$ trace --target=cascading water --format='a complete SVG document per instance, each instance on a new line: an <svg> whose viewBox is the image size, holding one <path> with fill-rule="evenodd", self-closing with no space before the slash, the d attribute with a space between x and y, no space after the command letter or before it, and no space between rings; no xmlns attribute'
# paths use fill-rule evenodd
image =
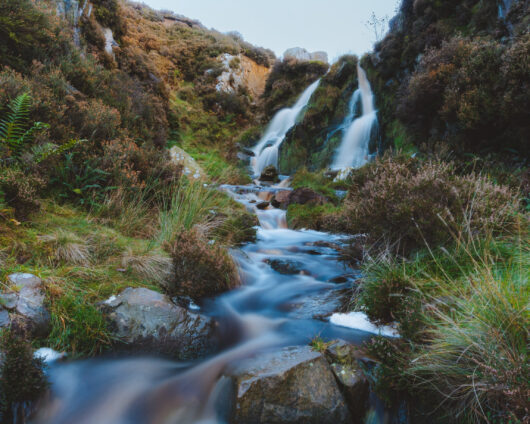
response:
<svg viewBox="0 0 530 424"><path fill-rule="evenodd" d="M289 130L296 124L297 119L309 102L313 93L319 87L320 79L313 83L305 90L297 101L295 105L290 108L285 108L276 113L268 127L266 132L253 150L255 156L252 163L254 175L259 176L266 166L272 165L277 166L279 148Z"/></svg>
<svg viewBox="0 0 530 424"><path fill-rule="evenodd" d="M354 92L350 105L350 114L346 117L345 122L350 124L346 127L342 126L345 130L341 143L338 149L333 163L331 167L334 170L342 171L352 168L358 168L364 165L368 161L370 140L374 129L377 125L377 112L374 107L373 93L365 72L358 63L357 68L359 83L359 88ZM355 105L361 100L362 114L357 119L353 119L355 115Z"/></svg>

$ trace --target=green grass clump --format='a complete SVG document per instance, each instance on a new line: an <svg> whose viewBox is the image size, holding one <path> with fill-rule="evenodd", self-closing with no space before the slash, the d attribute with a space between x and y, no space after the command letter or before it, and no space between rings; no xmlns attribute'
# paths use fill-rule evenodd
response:
<svg viewBox="0 0 530 424"><path fill-rule="evenodd" d="M529 306L530 246L526 232L500 239L470 237L459 240L449 247L422 251L410 260L377 260L366 266L359 306L376 322L385 323L396 321L403 340L368 346L380 362L375 373L379 381L376 385L388 399L388 389L405 391L423 401L425 413L439 414L442 408L450 422L522 422L526 414L527 395L530 388L530 369L528 365L528 329L530 325ZM440 410L427 405L442 405Z"/></svg>
<svg viewBox="0 0 530 424"><path fill-rule="evenodd" d="M335 192L337 185L332 178L326 176L324 171L316 172L309 172L306 168L302 168L294 174L291 186L293 189L300 188L309 188L327 197L331 200L336 201L338 200Z"/></svg>
<svg viewBox="0 0 530 424"><path fill-rule="evenodd" d="M306 204L305 205L297 204L292 204L288 206L287 213L287 217L289 228L300 228L320 230L340 231L338 224L334 218L335 215L340 212L340 208L330 203L322 205Z"/></svg>

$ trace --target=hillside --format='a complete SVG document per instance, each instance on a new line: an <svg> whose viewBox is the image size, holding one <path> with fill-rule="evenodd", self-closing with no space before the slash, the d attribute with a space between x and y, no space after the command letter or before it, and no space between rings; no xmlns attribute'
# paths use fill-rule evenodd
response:
<svg viewBox="0 0 530 424"><path fill-rule="evenodd" d="M220 33L196 20L127 0L0 0L0 421L4 423L171 424L219 423L340 424L386 422L426 423L529 423L528 309L530 178L530 0L403 0L387 34L362 58L349 54L328 65L326 54L292 47L279 59L267 48L251 45L238 32Z"/></svg>

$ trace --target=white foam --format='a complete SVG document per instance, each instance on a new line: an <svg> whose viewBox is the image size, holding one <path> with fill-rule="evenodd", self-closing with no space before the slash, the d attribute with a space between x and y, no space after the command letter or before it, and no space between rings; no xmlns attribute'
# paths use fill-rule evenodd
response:
<svg viewBox="0 0 530 424"><path fill-rule="evenodd" d="M50 348L40 348L34 352L34 358L38 358L42 359L45 363L50 363L66 356L65 353L61 353L54 350Z"/></svg>
<svg viewBox="0 0 530 424"><path fill-rule="evenodd" d="M363 312L351 312L349 313L334 313L330 318L330 322L335 325L346 327L388 337L401 337L395 327L391 326L377 326L373 324Z"/></svg>

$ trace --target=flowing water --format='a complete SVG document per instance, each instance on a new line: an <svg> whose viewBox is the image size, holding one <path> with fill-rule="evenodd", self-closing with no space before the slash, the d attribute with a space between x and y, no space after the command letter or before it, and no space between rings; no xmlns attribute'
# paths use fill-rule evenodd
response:
<svg viewBox="0 0 530 424"><path fill-rule="evenodd" d="M284 346L307 345L316 334L327 340L339 338L358 344L370 337L370 333L332 324L324 317L337 310L358 276L356 272L346 268L339 262L337 249L343 241L341 236L306 230L294 231L286 227L285 211L269 207L262 211L255 206L283 188L254 186L226 186L220 187L257 214L260 224L257 233L257 242L248 244L233 254L239 267L243 283L241 287L203 303L200 312L215 317L219 324L219 337L223 340L225 348L213 357L191 363L183 363L151 358L133 358L106 360L77 361L52 365L48 371L52 386L52 395L34 422L41 424L155 424L228 423L227 409L230 380L222 374L228 365L258 353Z"/></svg>
<svg viewBox="0 0 530 424"><path fill-rule="evenodd" d="M317 335L326 340L339 338L358 345L372 336L356 327L374 332L364 317L331 315L342 307L359 275L357 271L346 268L339 260L339 250L344 241L342 236L307 230L287 229L286 212L271 206L261 209L257 205L270 199L278 190L289 190L285 181L276 186L244 185L219 187L258 216L257 242L251 243L232 253L239 268L242 284L239 288L202 303L200 313L213 317L218 322L218 335L223 348L212 357L186 363L150 358L103 359L52 364L48 371L51 387L49 399L41 406L35 424L157 424L228 423L232 381L225 375L227 367L245 358L282 347L306 345ZM353 94L350 104L350 113L343 123L345 134L334 167L339 168L362 165L366 160L370 131L377 119L370 87L363 70L359 66L359 89ZM276 165L279 146L319 85L317 81L307 88L293 107L282 110L275 115L266 133L254 149L256 156L253 166L256 176L268 165ZM360 319L359 326L343 324L350 319ZM360 107L362 102L362 116L354 120Z"/></svg>
<svg viewBox="0 0 530 424"><path fill-rule="evenodd" d="M294 105L289 108L284 108L276 113L263 136L253 150L255 156L253 159L252 167L255 176L259 176L266 166L272 165L277 167L279 148L289 130L296 124L297 120L309 102L313 93L319 87L320 79L308 86Z"/></svg>
<svg viewBox="0 0 530 424"><path fill-rule="evenodd" d="M374 107L373 93L365 72L358 63L357 68L359 83L359 87L353 94L350 104L350 113L346 118L341 128L345 128L345 131L331 168L334 170L342 171L351 168L358 168L364 165L369 159L369 145L374 129L378 126L377 113ZM355 105L360 101L362 109L362 115L354 119L356 109Z"/></svg>

